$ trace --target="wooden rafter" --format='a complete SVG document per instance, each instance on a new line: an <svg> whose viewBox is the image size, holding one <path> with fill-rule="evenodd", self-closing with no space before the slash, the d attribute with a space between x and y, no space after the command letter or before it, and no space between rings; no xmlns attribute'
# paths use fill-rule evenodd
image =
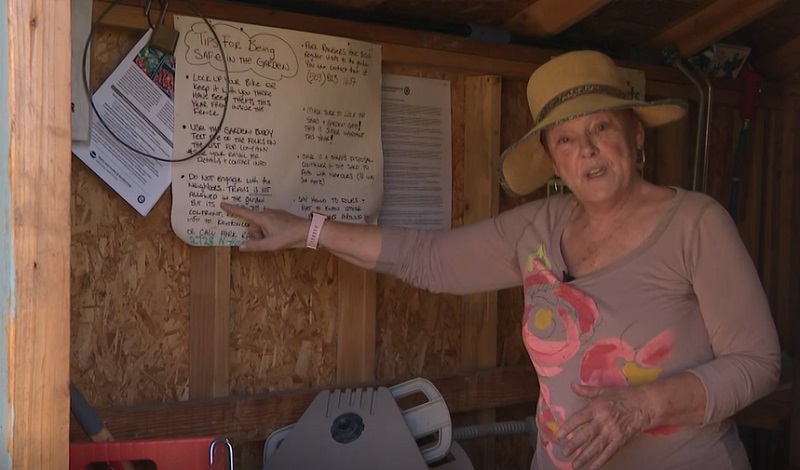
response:
<svg viewBox="0 0 800 470"><path fill-rule="evenodd" d="M518 34L529 36L552 36L559 33L608 4L611 0L535 0L532 4L517 14L505 23L505 27Z"/></svg>
<svg viewBox="0 0 800 470"><path fill-rule="evenodd" d="M647 44L652 47L661 47L673 45L677 48L682 56L687 57L692 55L766 14L787 0L761 0L757 1L747 0L718 0L702 9L662 31Z"/></svg>
<svg viewBox="0 0 800 470"><path fill-rule="evenodd" d="M800 55L800 37L797 37L764 55L756 61L757 69L768 78L772 79L785 81L793 79L792 74L800 70L800 64L797 60Z"/></svg>

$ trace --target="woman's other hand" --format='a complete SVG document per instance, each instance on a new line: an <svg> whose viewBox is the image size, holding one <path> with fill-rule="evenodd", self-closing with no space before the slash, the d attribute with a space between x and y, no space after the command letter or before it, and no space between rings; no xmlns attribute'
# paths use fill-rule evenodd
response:
<svg viewBox="0 0 800 470"><path fill-rule="evenodd" d="M289 248L299 248L304 247L310 221L281 210L267 209L260 211L255 211L245 207L222 203L221 208L230 214L244 219L250 223L249 230L250 239L238 247L242 251L274 251Z"/></svg>
<svg viewBox="0 0 800 470"><path fill-rule="evenodd" d="M635 387L601 387L573 384L572 389L577 395L587 399L588 404L565 421L558 434L564 456L573 459L573 469L586 468L592 470L599 469L621 448L634 437L650 427L652 420L647 410L645 395Z"/></svg>

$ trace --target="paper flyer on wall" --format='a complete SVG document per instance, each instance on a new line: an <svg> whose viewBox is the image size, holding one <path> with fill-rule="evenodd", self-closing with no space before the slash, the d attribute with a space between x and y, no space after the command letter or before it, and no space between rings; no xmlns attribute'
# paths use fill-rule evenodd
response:
<svg viewBox="0 0 800 470"><path fill-rule="evenodd" d="M342 38L211 19L212 30L204 19L175 15L174 22L180 36L176 50L175 140L172 179L172 227L177 236L192 245L239 245L249 237L246 222L228 215L219 206L223 201L256 209L279 208L301 216L320 211L334 220L363 224L377 222L383 187L383 158L380 139L381 52L378 45ZM205 146L205 151L179 164L176 160L190 156Z"/></svg>
<svg viewBox="0 0 800 470"><path fill-rule="evenodd" d="M73 142L72 152L140 214L146 216L170 184L170 160L172 155L174 74L174 58L148 46L150 34L149 29L124 58L119 65L93 95L93 100L97 113L92 113L90 138L88 142ZM98 119L99 114L103 122Z"/></svg>
<svg viewBox="0 0 800 470"><path fill-rule="evenodd" d="M384 155L384 194L380 220L382 225L427 229L450 228L452 215L452 147L450 81L390 74L384 74L382 89L382 139Z"/></svg>

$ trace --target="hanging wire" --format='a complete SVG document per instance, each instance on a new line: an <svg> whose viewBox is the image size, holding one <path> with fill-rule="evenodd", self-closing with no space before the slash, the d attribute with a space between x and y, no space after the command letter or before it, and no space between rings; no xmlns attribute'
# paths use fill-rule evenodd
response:
<svg viewBox="0 0 800 470"><path fill-rule="evenodd" d="M155 24L152 22L151 18L152 0L148 0L145 9L145 15L147 18L150 29L154 29L158 25L163 24L168 5L168 0L165 4L164 0L159 0L160 8L159 18Z"/></svg>
<svg viewBox="0 0 800 470"><path fill-rule="evenodd" d="M225 80L225 88L223 108L218 125L208 141L197 150L182 158L176 159L164 158L140 151L118 137L109 127L96 108L86 73L88 50L97 26L113 7L118 4L118 0L112 0L108 7L99 15L92 25L83 50L82 63L82 74L84 86L94 113L100 123L111 136L127 149L141 156L159 161L173 163L187 161L203 153L217 137L223 126L227 114L230 91L230 78L227 60L221 41L214 27L208 19L194 4L187 0L182 0L197 16L201 17L211 32L216 42L220 52L220 58L223 64ZM152 0L148 0L145 11L150 27L155 28L150 19L150 11L152 4ZM168 3L160 0L161 9L159 21L163 21Z"/></svg>

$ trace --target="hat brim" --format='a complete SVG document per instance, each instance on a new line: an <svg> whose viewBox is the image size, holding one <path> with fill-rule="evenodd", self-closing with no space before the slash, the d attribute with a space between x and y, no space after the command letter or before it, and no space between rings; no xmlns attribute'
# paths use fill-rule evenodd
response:
<svg viewBox="0 0 800 470"><path fill-rule="evenodd" d="M545 185L553 176L552 160L540 142L540 132L547 127L578 117L602 111L632 109L645 127L649 128L661 126L678 120L685 116L687 109L686 103L680 100L664 100L649 102L621 99L604 95L587 95L562 104L547 116L520 139L502 153L499 163L499 179L504 191L513 196L525 196Z"/></svg>

